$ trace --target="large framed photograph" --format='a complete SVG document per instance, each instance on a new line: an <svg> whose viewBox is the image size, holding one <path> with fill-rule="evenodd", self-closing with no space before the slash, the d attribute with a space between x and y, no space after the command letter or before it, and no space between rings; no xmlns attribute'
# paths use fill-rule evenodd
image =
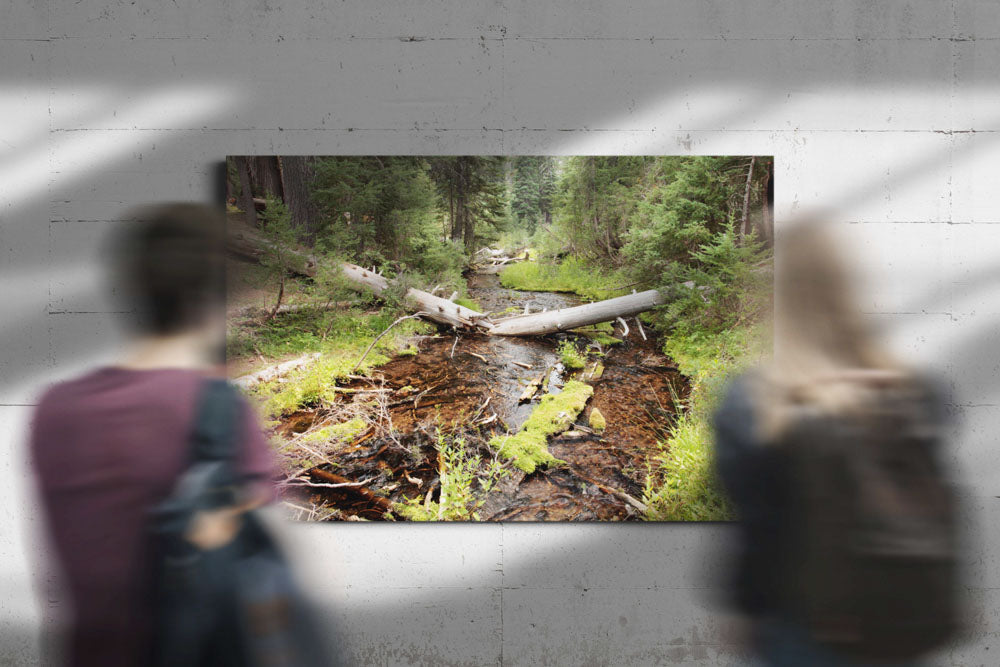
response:
<svg viewBox="0 0 1000 667"><path fill-rule="evenodd" d="M721 521L732 513L714 478L710 414L727 377L768 353L766 329L772 290L774 164L770 156L230 156L226 164L228 247L227 363L232 380L256 403L269 431L279 465L282 504L294 519L318 521Z"/></svg>

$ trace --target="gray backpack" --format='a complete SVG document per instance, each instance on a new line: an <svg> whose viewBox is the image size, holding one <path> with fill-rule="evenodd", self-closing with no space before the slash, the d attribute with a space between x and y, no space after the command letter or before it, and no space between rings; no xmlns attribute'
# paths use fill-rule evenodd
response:
<svg viewBox="0 0 1000 667"><path fill-rule="evenodd" d="M938 458L941 426L929 388L912 380L868 392L876 397L862 413L848 418L822 416L803 409L782 440L789 457L792 507L790 554L784 592L786 605L807 628L814 640L844 655L867 660L903 660L919 656L949 641L959 628L957 557L956 498Z"/></svg>

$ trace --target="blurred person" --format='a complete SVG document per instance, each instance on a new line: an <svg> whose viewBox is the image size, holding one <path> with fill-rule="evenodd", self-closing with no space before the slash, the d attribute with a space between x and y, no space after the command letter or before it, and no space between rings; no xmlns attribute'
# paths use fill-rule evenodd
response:
<svg viewBox="0 0 1000 667"><path fill-rule="evenodd" d="M163 633L157 586L173 597L172 623L186 616L191 627L167 629L175 638L187 633L189 659L171 664L244 664L248 657L230 651L239 609L208 615L205 609L182 609L183 605L203 607L224 604L232 592L233 559L258 553L261 539L247 548L247 512L272 498L273 455L250 407L221 379L225 335L223 220L213 209L195 204L170 204L142 210L115 243L111 262L120 294L137 314L131 349L115 363L47 389L35 411L30 445L33 467L53 550L65 627L55 629L66 645L55 651L69 664L102 666L163 664L153 639ZM213 591L186 590L178 595L178 579L157 583L162 544L151 538L154 529L164 534L163 525L178 525L189 562L216 568L214 574L197 574L216 587ZM191 494L190 473L201 454L191 446L216 445L233 448L229 481L234 486L224 501L209 506ZM300 664L279 660L269 664Z"/></svg>
<svg viewBox="0 0 1000 667"><path fill-rule="evenodd" d="M955 636L961 613L957 601L955 499L941 463L942 434L946 423L946 399L937 382L903 367L876 342L851 293L850 270L838 255L833 236L822 225L800 223L779 236L780 260L775 283L774 360L733 380L714 417L718 474L740 517L730 585L731 603L743 615L751 650L762 664L776 666L909 665Z"/></svg>

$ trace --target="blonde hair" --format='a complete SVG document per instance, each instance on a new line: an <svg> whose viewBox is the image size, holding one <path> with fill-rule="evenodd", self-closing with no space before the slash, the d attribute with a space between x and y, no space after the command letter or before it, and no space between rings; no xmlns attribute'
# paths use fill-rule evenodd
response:
<svg viewBox="0 0 1000 667"><path fill-rule="evenodd" d="M762 440L773 441L783 432L793 417L803 409L830 415L846 415L860 411L875 398L874 394L906 377L902 369L877 342L868 321L863 317L853 291L854 287L849 265L841 255L841 248L827 225L814 222L800 222L782 231L777 239L774 320L774 359L757 375L760 386L755 390Z"/></svg>

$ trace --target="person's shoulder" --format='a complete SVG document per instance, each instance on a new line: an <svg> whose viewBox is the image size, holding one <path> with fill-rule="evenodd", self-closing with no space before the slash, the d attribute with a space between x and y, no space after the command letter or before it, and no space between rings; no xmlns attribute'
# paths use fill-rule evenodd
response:
<svg viewBox="0 0 1000 667"><path fill-rule="evenodd" d="M90 388L105 372L107 368L98 368L70 378L47 385L40 393L36 401L36 405L39 410L65 404L69 400L76 396L88 394Z"/></svg>

